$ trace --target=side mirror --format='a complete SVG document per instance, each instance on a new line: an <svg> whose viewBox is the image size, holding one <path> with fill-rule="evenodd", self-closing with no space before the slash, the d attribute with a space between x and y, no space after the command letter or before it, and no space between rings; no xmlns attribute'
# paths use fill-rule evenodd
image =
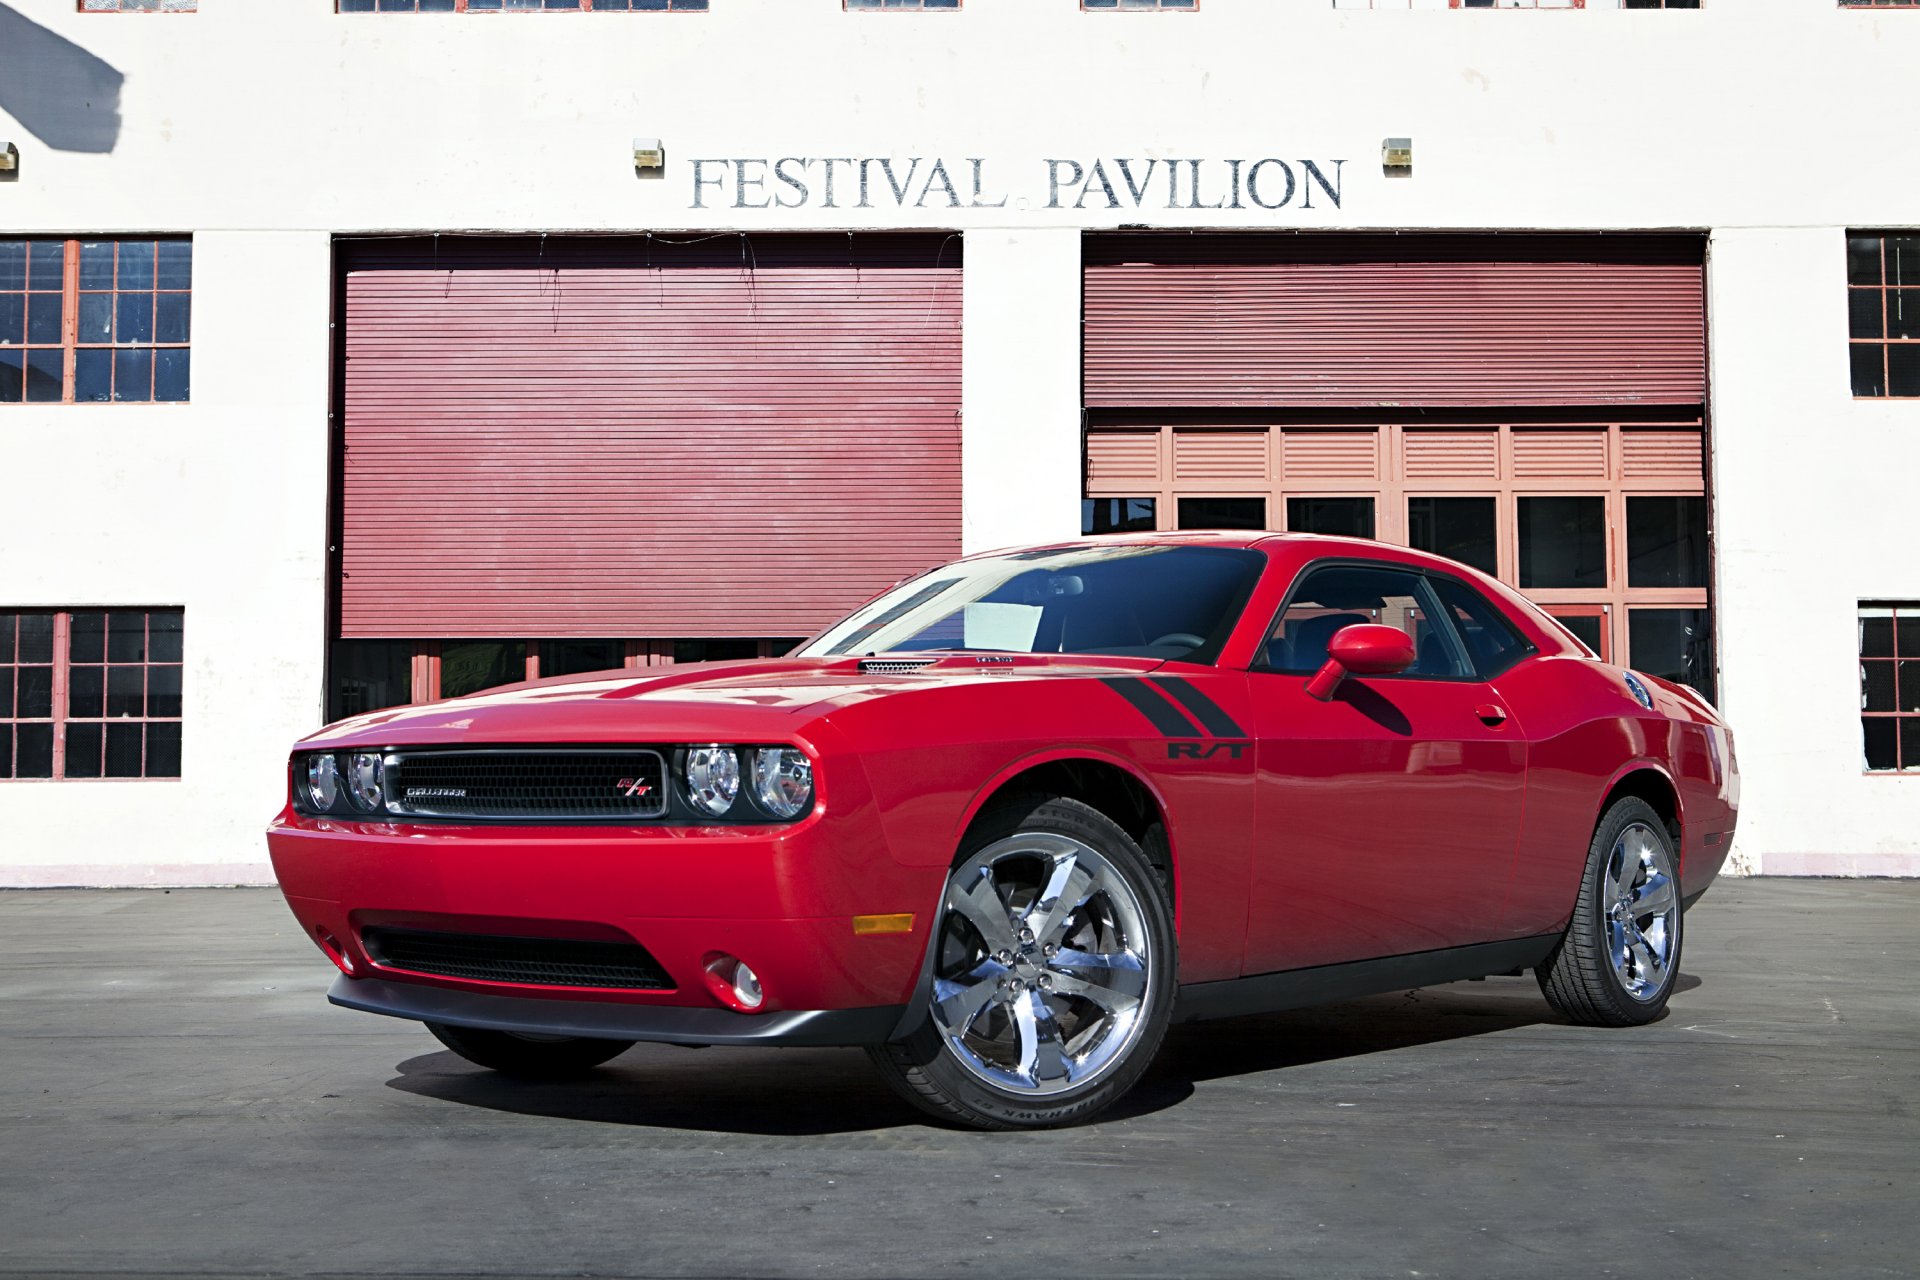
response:
<svg viewBox="0 0 1920 1280"><path fill-rule="evenodd" d="M1346 675L1393 675L1404 671L1414 663L1416 654L1412 638L1398 628L1375 624L1354 624L1341 629L1329 641L1327 662L1306 684L1306 693L1319 700L1330 701Z"/></svg>

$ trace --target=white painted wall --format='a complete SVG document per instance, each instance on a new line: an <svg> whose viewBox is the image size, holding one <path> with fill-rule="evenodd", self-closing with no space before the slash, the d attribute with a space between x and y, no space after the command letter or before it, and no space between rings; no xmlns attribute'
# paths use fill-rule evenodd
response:
<svg viewBox="0 0 1920 1280"><path fill-rule="evenodd" d="M1712 229L1713 378L1725 695L1749 781L1740 858L1765 869L1920 872L1914 780L1860 776L1852 602L1862 596L1920 598L1920 563L1902 553L1903 481L1920 459L1920 403L1854 403L1846 388L1842 229L1920 224L1920 174L1909 149L1912 69L1920 64L1920 13L1841 11L1829 0L1708 0L1701 11L1568 13L1355 11L1321 0L1207 0L1198 14L1081 14L1073 0L967 0L960 14L843 14L838 0L716 0L709 15L333 15L331 0L204 0L195 15L78 15L71 0L7 0L13 49L0 48L0 139L20 146L19 180L0 184L0 232L189 232L196 237L192 405L0 408L0 604L181 604L187 609L186 779L176 783L0 784L0 883L221 881L264 875L257 830L273 806L286 743L320 716L329 235L363 231L951 227L967 232L964 541L970 550L1070 532L1079 494L1077 232L1089 227ZM790 156L985 159L991 208L693 208L693 159ZM1046 159L1342 159L1342 199L1273 210L1106 207L1047 208ZM60 83L58 41L79 45L123 74L118 142L108 155L54 151L35 137L26 86ZM1414 177L1385 179L1376 158L1385 135L1414 138ZM667 173L637 178L629 152L635 135L665 140Z"/></svg>

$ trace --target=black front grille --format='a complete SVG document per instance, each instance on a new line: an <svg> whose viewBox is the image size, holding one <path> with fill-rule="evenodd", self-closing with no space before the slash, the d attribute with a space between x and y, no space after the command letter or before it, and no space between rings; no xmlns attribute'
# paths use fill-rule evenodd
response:
<svg viewBox="0 0 1920 1280"><path fill-rule="evenodd" d="M652 819L664 815L667 806L665 761L660 752L643 749L501 749L402 751L388 757L388 809L398 816L532 821Z"/></svg>
<svg viewBox="0 0 1920 1280"><path fill-rule="evenodd" d="M674 983L646 949L637 944L437 932L384 928L365 929L362 940L370 957L380 966L446 977L538 985L650 990L671 990Z"/></svg>

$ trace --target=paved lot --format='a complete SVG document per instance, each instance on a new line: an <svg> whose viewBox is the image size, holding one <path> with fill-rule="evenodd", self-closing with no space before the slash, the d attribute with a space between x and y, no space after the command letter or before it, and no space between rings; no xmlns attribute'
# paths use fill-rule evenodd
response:
<svg viewBox="0 0 1920 1280"><path fill-rule="evenodd" d="M0 1275L707 1276L920 1275L1598 1276L1913 1275L1920 1263L1920 883L1725 882L1692 914L1683 988L1663 1022L1627 1033L1556 1025L1529 979L1490 980L1285 1015L1176 1029L1162 1060L1121 1113L1098 1125L1048 1134L980 1135L928 1126L882 1089L858 1052L635 1048L586 1085L509 1085L450 1056L414 1025L333 1009L320 998L330 972L270 891L0 893Z"/></svg>

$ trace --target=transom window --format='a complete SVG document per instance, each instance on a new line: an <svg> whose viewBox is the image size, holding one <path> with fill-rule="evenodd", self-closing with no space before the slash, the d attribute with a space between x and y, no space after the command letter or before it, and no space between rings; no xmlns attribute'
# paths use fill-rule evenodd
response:
<svg viewBox="0 0 1920 1280"><path fill-rule="evenodd" d="M1920 397L1920 232L1893 233L1852 231L1848 234L1847 257L1851 383L1854 396L1865 398Z"/></svg>
<svg viewBox="0 0 1920 1280"><path fill-rule="evenodd" d="M179 609L0 611L0 779L177 778L181 773L183 611Z"/></svg>
<svg viewBox="0 0 1920 1280"><path fill-rule="evenodd" d="M1861 686L1861 708L1865 766L1869 772L1920 772L1920 601L1885 602L1864 602L1858 608L1858 640Z"/></svg>
<svg viewBox="0 0 1920 1280"><path fill-rule="evenodd" d="M179 402L189 399L192 247L188 238L0 239L0 403Z"/></svg>
<svg viewBox="0 0 1920 1280"><path fill-rule="evenodd" d="M376 13L407 12L430 13L541 12L707 12L710 0L338 0L337 11L341 13Z"/></svg>

